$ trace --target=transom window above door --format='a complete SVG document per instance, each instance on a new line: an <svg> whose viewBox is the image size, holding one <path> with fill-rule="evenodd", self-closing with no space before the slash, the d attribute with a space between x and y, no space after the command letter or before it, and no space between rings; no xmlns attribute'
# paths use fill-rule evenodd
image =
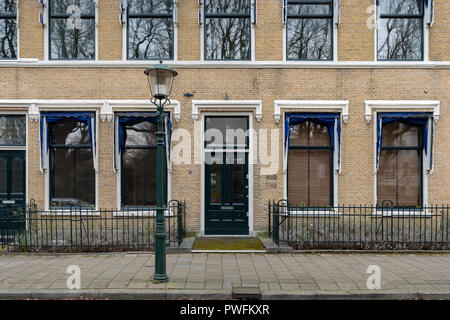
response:
<svg viewBox="0 0 450 320"><path fill-rule="evenodd" d="M128 59L166 60L170 60L174 59L174 4L173 0L127 0L127 53Z"/></svg>
<svg viewBox="0 0 450 320"><path fill-rule="evenodd" d="M205 118L205 149L212 149L231 148L236 149L247 149L249 145L248 126L248 117L236 116L209 116Z"/></svg>
<svg viewBox="0 0 450 320"><path fill-rule="evenodd" d="M204 47L206 60L251 60L251 4L250 0L204 0L204 15L205 19L204 28Z"/></svg>
<svg viewBox="0 0 450 320"><path fill-rule="evenodd" d="M94 0L48 0L49 12L49 55L50 59L57 59L61 60L74 59L95 59L96 46L95 41L95 35L96 31L95 22L95 17L96 5Z"/></svg>
<svg viewBox="0 0 450 320"><path fill-rule="evenodd" d="M287 43L286 48L287 52L286 56L288 60L333 60L333 0L288 0L287 7L286 36Z"/></svg>
<svg viewBox="0 0 450 320"><path fill-rule="evenodd" d="M0 146L26 146L26 120L24 115L0 115Z"/></svg>

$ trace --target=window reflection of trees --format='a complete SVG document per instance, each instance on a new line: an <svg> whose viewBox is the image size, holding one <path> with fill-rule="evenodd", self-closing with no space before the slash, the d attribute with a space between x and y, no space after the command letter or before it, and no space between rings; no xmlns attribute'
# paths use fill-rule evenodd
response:
<svg viewBox="0 0 450 320"><path fill-rule="evenodd" d="M287 58L291 60L332 60L332 2L319 4L302 4L288 3L287 34Z"/></svg>
<svg viewBox="0 0 450 320"><path fill-rule="evenodd" d="M14 0L0 0L0 59L13 59L17 58L17 42L16 3Z"/></svg>
<svg viewBox="0 0 450 320"><path fill-rule="evenodd" d="M251 40L250 27L250 0L226 0L222 1L216 0L205 0L205 43L206 59L215 60L225 60L229 59L242 60L250 59L250 44Z"/></svg>
<svg viewBox="0 0 450 320"><path fill-rule="evenodd" d="M378 29L378 59L383 60L423 60L422 44L423 40L423 0L396 0L392 1L382 0L380 8L381 12L381 16Z"/></svg>
<svg viewBox="0 0 450 320"><path fill-rule="evenodd" d="M128 59L173 59L174 54L173 49L173 36L174 32L173 17L173 0L133 0L128 2Z"/></svg>
<svg viewBox="0 0 450 320"><path fill-rule="evenodd" d="M50 56L54 59L95 59L95 5L93 0L51 0L50 7ZM80 23L80 28L68 29L68 19L73 19L73 12L67 9L72 5L78 6L81 10Z"/></svg>

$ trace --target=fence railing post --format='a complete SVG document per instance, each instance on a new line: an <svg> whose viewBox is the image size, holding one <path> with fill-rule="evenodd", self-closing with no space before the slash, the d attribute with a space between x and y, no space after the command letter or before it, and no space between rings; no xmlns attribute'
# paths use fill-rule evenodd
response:
<svg viewBox="0 0 450 320"><path fill-rule="evenodd" d="M277 203L274 211L273 224L273 240L279 247L279 229L280 225L279 221L280 217L279 216L280 212L279 207L279 203ZM275 203L274 204L275 206Z"/></svg>

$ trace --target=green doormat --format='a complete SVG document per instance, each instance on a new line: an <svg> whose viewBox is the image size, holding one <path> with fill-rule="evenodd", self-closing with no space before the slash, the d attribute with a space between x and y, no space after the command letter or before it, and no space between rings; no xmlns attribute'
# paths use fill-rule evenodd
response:
<svg viewBox="0 0 450 320"><path fill-rule="evenodd" d="M241 237L203 237L195 239L192 250L237 250L235 251L244 250L265 250L264 246L261 241L257 238Z"/></svg>

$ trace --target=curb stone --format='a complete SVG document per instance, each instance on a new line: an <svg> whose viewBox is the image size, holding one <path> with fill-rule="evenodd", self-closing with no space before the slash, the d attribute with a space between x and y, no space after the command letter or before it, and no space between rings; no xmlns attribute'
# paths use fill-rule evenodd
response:
<svg viewBox="0 0 450 320"><path fill-rule="evenodd" d="M86 290L24 290L0 291L0 299L6 300L19 299L78 299L82 297L90 299L135 300L168 299L184 299L189 300L193 299L216 300L221 299L230 300L232 297L232 290L160 290L138 289L134 290L122 289L88 289ZM396 291L379 291L375 292L367 290L362 291L329 291L325 292L321 291L261 291L262 300L366 300L414 300L418 299L433 300L450 300L450 291L420 292Z"/></svg>

